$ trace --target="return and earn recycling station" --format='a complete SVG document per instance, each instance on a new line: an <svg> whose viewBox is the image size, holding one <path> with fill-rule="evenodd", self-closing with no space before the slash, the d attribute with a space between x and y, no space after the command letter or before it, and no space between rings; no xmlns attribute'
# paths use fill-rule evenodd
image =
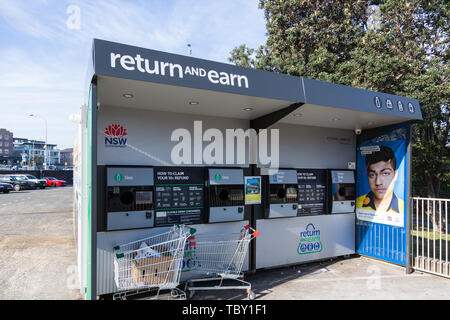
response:
<svg viewBox="0 0 450 320"><path fill-rule="evenodd" d="M118 243L126 243L164 232L175 224L187 224L201 234L238 232L248 224L261 233L251 244L243 268L245 272L349 255L357 253L409 267L409 224L411 183L411 123L422 119L418 100L298 77L252 69L95 39L89 64L86 104L82 109L75 183L78 208L78 260L81 291L87 299L97 299L115 292L113 260L113 247ZM196 261L187 255L183 262L181 281L195 277L189 270ZM390 200L379 203L380 193ZM391 178L389 185L383 185L382 178ZM378 168L378 164L388 164L387 168Z"/></svg>

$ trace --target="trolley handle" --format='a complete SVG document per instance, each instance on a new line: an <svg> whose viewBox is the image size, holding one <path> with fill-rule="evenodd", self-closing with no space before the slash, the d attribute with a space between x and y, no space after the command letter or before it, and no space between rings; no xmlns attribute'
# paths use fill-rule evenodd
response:
<svg viewBox="0 0 450 320"><path fill-rule="evenodd" d="M256 238L260 233L259 231L250 227L250 225L248 225L244 226L245 231L246 230L250 230L252 233L251 232L252 238Z"/></svg>

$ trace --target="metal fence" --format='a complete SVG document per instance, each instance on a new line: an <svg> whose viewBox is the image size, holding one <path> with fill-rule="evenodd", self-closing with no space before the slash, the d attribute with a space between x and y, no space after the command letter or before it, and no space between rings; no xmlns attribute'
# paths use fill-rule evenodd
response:
<svg viewBox="0 0 450 320"><path fill-rule="evenodd" d="M423 198L415 197L412 200L411 242L412 258L412 266L414 269L450 278L449 249L450 236L449 229L449 218L450 200L444 199Z"/></svg>

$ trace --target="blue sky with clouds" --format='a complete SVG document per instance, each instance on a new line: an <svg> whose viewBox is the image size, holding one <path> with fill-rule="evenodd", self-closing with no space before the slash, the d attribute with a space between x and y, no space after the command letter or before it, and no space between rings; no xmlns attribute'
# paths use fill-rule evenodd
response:
<svg viewBox="0 0 450 320"><path fill-rule="evenodd" d="M255 48L266 41L264 13L258 7L258 0L149 0L145 1L103 0L90 1L42 0L27 1L17 0L0 0L0 128L5 128L13 132L15 137L43 139L45 134L43 121L27 116L33 112L48 119L48 143L57 143L60 148L72 147L77 126L69 120L70 114L77 113L84 97L85 79L92 39L99 38L179 54L187 54L187 43L192 44L192 56L226 63L231 49L243 43ZM79 30L74 18L78 17L75 10L79 10Z"/></svg>

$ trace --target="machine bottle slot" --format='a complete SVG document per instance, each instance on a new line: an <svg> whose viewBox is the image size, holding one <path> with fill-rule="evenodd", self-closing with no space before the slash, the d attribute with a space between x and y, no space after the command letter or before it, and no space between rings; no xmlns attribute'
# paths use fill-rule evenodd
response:
<svg viewBox="0 0 450 320"><path fill-rule="evenodd" d="M242 186L211 186L211 205L214 207L239 206L244 205L244 191Z"/></svg>
<svg viewBox="0 0 450 320"><path fill-rule="evenodd" d="M271 185L270 188L270 203L292 203L297 204L298 200L298 185L293 185L283 184L281 185Z"/></svg>
<svg viewBox="0 0 450 320"><path fill-rule="evenodd" d="M212 223L216 222L239 221L244 219L245 198L244 193L244 178L243 169L230 169L208 168L209 202L209 222Z"/></svg>
<svg viewBox="0 0 450 320"><path fill-rule="evenodd" d="M117 186L113 187L108 187L107 192L107 212L134 211L150 210L154 210L153 195L153 188L141 186L137 187L120 187Z"/></svg>

